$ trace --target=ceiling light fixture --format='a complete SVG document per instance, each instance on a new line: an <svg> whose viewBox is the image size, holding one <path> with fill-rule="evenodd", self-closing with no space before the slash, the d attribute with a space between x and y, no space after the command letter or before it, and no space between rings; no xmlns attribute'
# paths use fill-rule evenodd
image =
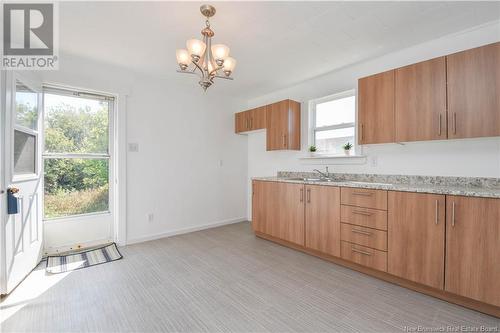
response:
<svg viewBox="0 0 500 333"><path fill-rule="evenodd" d="M204 40L190 39L186 42L187 49L180 49L176 50L177 61L181 69L176 72L192 74L198 74L200 78L199 84L206 91L214 82L214 78L233 80L231 76L236 64L236 59L229 57L230 48L223 44L218 44L212 45L212 37L216 34L210 27L209 18L215 15L216 9L210 5L202 5L200 8L201 13L206 17L206 26L201 32Z"/></svg>

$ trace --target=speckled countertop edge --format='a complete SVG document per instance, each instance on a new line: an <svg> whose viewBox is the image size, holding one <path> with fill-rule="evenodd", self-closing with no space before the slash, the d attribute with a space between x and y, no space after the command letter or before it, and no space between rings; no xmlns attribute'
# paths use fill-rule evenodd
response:
<svg viewBox="0 0 500 333"><path fill-rule="evenodd" d="M330 186L360 188L373 189L395 191L439 194L441 194L476 197L495 198L500 198L500 188L491 188L468 186L450 186L440 185L418 184L393 184L387 185L367 182L362 184L351 181L335 181L331 182L313 181L307 181L291 179L284 177L272 176L274 177L253 177L252 180L280 182L314 185Z"/></svg>

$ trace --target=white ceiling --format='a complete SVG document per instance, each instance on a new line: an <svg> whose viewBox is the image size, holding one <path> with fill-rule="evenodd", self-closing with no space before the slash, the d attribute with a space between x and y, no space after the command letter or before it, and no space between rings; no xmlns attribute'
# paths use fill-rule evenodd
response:
<svg viewBox="0 0 500 333"><path fill-rule="evenodd" d="M211 2L217 9L217 13L211 21L216 34L214 38L216 43L223 43L231 47L231 53L238 61L233 82L219 81L210 90L222 91L226 94L245 96L256 96L279 89L356 62L371 58L487 22L500 19L500 2L421 2ZM60 2L60 51L127 68L135 72L162 77L178 84L196 84L195 76L176 74L175 48L184 48L185 40L193 37L200 38L199 31L204 27L204 19L199 12L200 2Z"/></svg>

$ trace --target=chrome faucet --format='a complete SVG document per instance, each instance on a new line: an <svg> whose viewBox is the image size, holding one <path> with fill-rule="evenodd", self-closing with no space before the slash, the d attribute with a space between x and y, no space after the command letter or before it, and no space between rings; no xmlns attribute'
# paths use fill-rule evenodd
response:
<svg viewBox="0 0 500 333"><path fill-rule="evenodd" d="M329 179L330 178L329 174L329 170L327 165L326 167L326 172L323 172L317 169L312 170L316 172L320 175L320 177Z"/></svg>

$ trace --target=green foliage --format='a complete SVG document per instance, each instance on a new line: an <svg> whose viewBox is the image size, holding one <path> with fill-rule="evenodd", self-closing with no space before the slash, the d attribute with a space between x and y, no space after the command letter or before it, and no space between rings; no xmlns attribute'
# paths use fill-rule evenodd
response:
<svg viewBox="0 0 500 333"><path fill-rule="evenodd" d="M52 217L108 210L108 190L109 168L108 160L104 158L100 159L46 158L44 167L45 181L45 217ZM70 105L61 103L46 109L45 122L45 152L50 153L108 153L108 110L107 105L102 103L99 110L92 110L88 107L77 109Z"/></svg>
<svg viewBox="0 0 500 333"><path fill-rule="evenodd" d="M345 150L349 150L354 146L349 142L347 142L347 143L343 145L343 149Z"/></svg>
<svg viewBox="0 0 500 333"><path fill-rule="evenodd" d="M38 113L37 112L37 108L29 103L16 103L16 123L19 125L29 128L35 128Z"/></svg>
<svg viewBox="0 0 500 333"><path fill-rule="evenodd" d="M312 152L316 152L317 150L316 146L312 145L309 147L309 151Z"/></svg>

